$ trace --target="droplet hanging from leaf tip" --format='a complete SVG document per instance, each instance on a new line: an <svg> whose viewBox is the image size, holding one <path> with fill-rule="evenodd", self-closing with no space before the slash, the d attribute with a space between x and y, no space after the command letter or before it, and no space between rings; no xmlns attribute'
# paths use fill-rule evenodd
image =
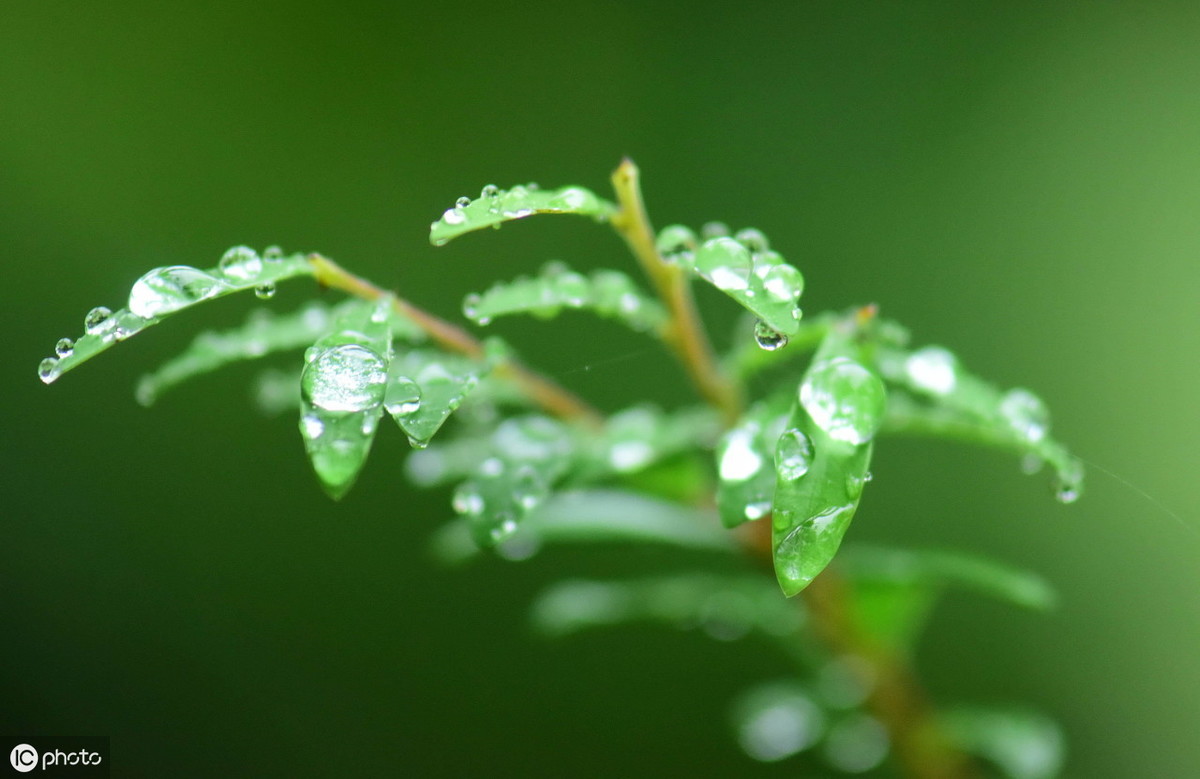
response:
<svg viewBox="0 0 1200 779"><path fill-rule="evenodd" d="M276 292L276 285L272 282L269 282L259 285L255 289L255 294L258 299L267 300L273 298Z"/></svg>
<svg viewBox="0 0 1200 779"><path fill-rule="evenodd" d="M756 342L759 347L766 351L775 351L782 348L788 344L788 337L771 327L761 320L755 324L754 337Z"/></svg>
<svg viewBox="0 0 1200 779"><path fill-rule="evenodd" d="M50 384L59 374L59 360L54 357L48 357L41 361L38 368L38 373L39 377L43 383Z"/></svg>

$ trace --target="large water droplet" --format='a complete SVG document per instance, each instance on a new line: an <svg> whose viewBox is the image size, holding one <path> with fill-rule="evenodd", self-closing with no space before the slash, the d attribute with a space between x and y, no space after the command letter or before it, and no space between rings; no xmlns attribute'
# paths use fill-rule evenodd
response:
<svg viewBox="0 0 1200 779"><path fill-rule="evenodd" d="M91 309L85 317L84 324L85 330L88 334L99 336L104 334L111 330L115 323L112 318L112 314L111 310L103 306L99 306Z"/></svg>
<svg viewBox="0 0 1200 779"><path fill-rule="evenodd" d="M796 428L785 430L777 444L775 459L777 473L780 478L790 481L798 479L806 474L811 466L814 452L810 439L800 430Z"/></svg>
<svg viewBox="0 0 1200 779"><path fill-rule="evenodd" d="M741 243L749 250L753 253L762 252L769 249L769 243L767 237L759 230L755 228L745 228L735 233L734 238Z"/></svg>
<svg viewBox="0 0 1200 779"><path fill-rule="evenodd" d="M68 338L61 338L55 345L55 352L58 357L63 358L70 356L74 350L74 343L72 339Z"/></svg>
<svg viewBox="0 0 1200 779"><path fill-rule="evenodd" d="M236 283L243 283L253 280L261 274L263 267L263 263L256 251L246 246L237 246L228 250L221 258L218 265L218 269L222 275Z"/></svg>
<svg viewBox="0 0 1200 779"><path fill-rule="evenodd" d="M754 431L748 428L734 428L726 434L722 442L723 445L718 464L719 473L722 480L732 482L744 481L757 473L762 464L762 458L754 449Z"/></svg>
<svg viewBox="0 0 1200 779"><path fill-rule="evenodd" d="M170 266L152 270L135 282L129 296L128 308L136 315L148 319L171 313L218 294L229 287L226 283L198 269L187 266Z"/></svg>
<svg viewBox="0 0 1200 779"><path fill-rule="evenodd" d="M775 351L787 345L788 339L786 335L777 331L759 319L755 326L754 335L757 345L761 348L767 351Z"/></svg>
<svg viewBox="0 0 1200 779"><path fill-rule="evenodd" d="M804 287L804 280L802 275L797 269L790 265L783 263L769 266L761 275L764 290L769 297L778 303L794 304L801 294Z"/></svg>
<svg viewBox="0 0 1200 779"><path fill-rule="evenodd" d="M695 254L695 270L707 278L720 289L728 291L746 290L749 285L749 279L752 269L752 260L749 251L737 241L727 237L718 237L705 242Z"/></svg>
<svg viewBox="0 0 1200 779"><path fill-rule="evenodd" d="M846 357L836 357L811 368L799 390L799 401L816 424L833 439L857 445L865 443L873 438L883 421L886 393L883 383L874 373L858 363Z"/></svg>
<svg viewBox="0 0 1200 779"><path fill-rule="evenodd" d="M322 350L305 368L301 378L301 385L305 398L315 406L328 411L339 412L353 412L364 411L382 404L387 378L386 366L382 358L372 350L357 344L345 344Z"/></svg>
<svg viewBox="0 0 1200 779"><path fill-rule="evenodd" d="M1044 439L1049 429L1049 412L1040 398L1028 390L1017 388L1006 393L1001 401L999 410L1001 415L1017 435L1027 442L1036 443Z"/></svg>
<svg viewBox="0 0 1200 779"><path fill-rule="evenodd" d="M942 347L930 346L921 349L911 354L905 362L905 372L912 386L917 389L936 395L946 395L953 391L957 382L957 359L948 351Z"/></svg>
<svg viewBox="0 0 1200 779"><path fill-rule="evenodd" d="M422 393L420 386L413 380L405 376L398 376L390 380L387 389L384 402L386 411L393 416L405 416L410 415L418 411L421 405Z"/></svg>
<svg viewBox="0 0 1200 779"><path fill-rule="evenodd" d="M43 383L50 384L59 374L59 359L52 357L48 357L41 361L38 368L38 374Z"/></svg>

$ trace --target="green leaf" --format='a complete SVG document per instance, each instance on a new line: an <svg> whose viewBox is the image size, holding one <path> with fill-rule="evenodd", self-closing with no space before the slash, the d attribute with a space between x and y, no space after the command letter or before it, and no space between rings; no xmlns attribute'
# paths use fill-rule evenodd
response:
<svg viewBox="0 0 1200 779"><path fill-rule="evenodd" d="M490 440L491 454L476 467L469 478L456 488L453 498L454 511L466 518L476 543L482 546L493 546L516 532L522 519L548 496L553 485L573 464L577 451L570 432L563 424L544 416L529 415L507 419L497 427Z"/></svg>
<svg viewBox="0 0 1200 779"><path fill-rule="evenodd" d="M711 636L726 640L738 638L754 630L775 636L792 635L801 627L802 613L778 595L761 577L745 575L688 574L613 582L586 580L569 580L558 583L544 591L533 603L532 616L535 626L547 635L560 636L588 629L638 621L661 622L680 627L702 626Z"/></svg>
<svg viewBox="0 0 1200 779"><path fill-rule="evenodd" d="M463 197L439 219L431 225L430 240L433 245L441 246L462 234L487 227L498 227L504 222L542 213L563 213L590 216L598 221L606 219L616 212L616 206L582 187L570 186L555 190L540 190L533 184L502 190L489 184L474 201Z"/></svg>
<svg viewBox="0 0 1200 779"><path fill-rule="evenodd" d="M708 447L719 433L720 423L717 414L709 407L689 407L666 413L650 404L639 404L614 413L606 421L604 431L596 438L591 454L591 464L596 474L628 474L637 472L673 456L697 447Z"/></svg>
<svg viewBox="0 0 1200 779"><path fill-rule="evenodd" d="M692 271L735 300L758 317L762 325L755 335L763 349L772 350L785 346L789 337L798 333L801 312L797 304L804 287L803 274L770 248L761 232L750 229L740 231L735 237L719 236L710 238L691 251L696 239L687 228L674 224L661 231L655 244L664 259Z"/></svg>
<svg viewBox="0 0 1200 779"><path fill-rule="evenodd" d="M840 327L831 330L799 387L799 405L795 409L776 448L776 487L772 531L776 575L783 590L789 597L801 591L826 567L836 552L858 506L865 483L868 479L872 440L883 419L885 396L882 381L861 363L861 351L853 329Z"/></svg>
<svg viewBox="0 0 1200 779"><path fill-rule="evenodd" d="M590 310L602 316L615 319L637 331L660 331L668 319L665 309L655 300L645 295L625 273L609 270L596 270L589 278L573 271L561 262L547 263L537 277L522 276L510 282L498 283L482 294L473 293L466 296L463 303L463 315L479 324L487 325L496 317L525 312L544 319L555 317L565 308Z"/></svg>
<svg viewBox="0 0 1200 779"><path fill-rule="evenodd" d="M332 321L339 313L318 302L313 302L298 311L280 315L268 309L253 310L241 327L223 331L200 332L185 350L149 373L142 376L137 386L136 396L141 405L150 406L164 392L196 376L213 371L233 362L260 358L275 352L306 347L329 330ZM354 301L344 304L342 308L353 308Z"/></svg>
<svg viewBox="0 0 1200 779"><path fill-rule="evenodd" d="M247 247L235 247L227 252L216 269L201 270L187 266L173 266L157 268L143 275L132 287L127 306L114 312L103 306L93 308L84 319L84 335L76 339L63 338L55 345L55 356L46 358L39 364L38 373L43 382L49 384L65 373L112 346L158 323L171 314L202 302L245 290L256 290L261 296L268 297L273 294L276 283L293 277L313 274L312 267L304 255L282 256L277 250L265 252L263 258Z"/></svg>
<svg viewBox="0 0 1200 779"><path fill-rule="evenodd" d="M731 536L721 530L710 513L633 492L610 489L581 489L559 492L531 511L509 538L497 545L498 552L507 557L527 557L545 544L626 542L664 544L688 549L730 552L736 548ZM440 557L449 562L460 562L478 554L481 548L471 541L470 531L465 522L447 524L436 536L435 545Z"/></svg>
<svg viewBox="0 0 1200 779"><path fill-rule="evenodd" d="M1074 502L1082 494L1084 470L1082 462L1050 436L1050 415L1043 401L1029 390L1019 388L1003 391L966 371L949 350L936 346L929 346L910 352L897 348L881 348L877 356L879 370L888 380L905 388L908 392L897 392L889 406L886 431L960 439L998 447L1024 456L1023 468L1033 473L1044 463L1049 463L1056 473L1057 498L1064 503Z"/></svg>
<svg viewBox="0 0 1200 779"><path fill-rule="evenodd" d="M742 694L732 708L732 719L739 744L749 757L762 762L776 762L790 757L816 745L826 731L826 716L810 692L805 687L790 680L782 680L758 685Z"/></svg>
<svg viewBox="0 0 1200 779"><path fill-rule="evenodd" d="M376 303L361 302L344 310L334 323L333 330L305 352L305 364L301 378L302 399L301 403L300 432L315 472L327 493L336 500L342 497L353 484L367 457L382 413L388 374L388 361L391 351L390 300L386 298Z"/></svg>
<svg viewBox="0 0 1200 779"><path fill-rule="evenodd" d="M754 404L738 422L722 436L715 449L718 473L717 502L723 525L731 528L749 520L756 520L772 512L776 482L776 472L773 463L777 444L788 420L790 409L794 402L791 392Z"/></svg>
<svg viewBox="0 0 1200 779"><path fill-rule="evenodd" d="M860 546L844 550L838 562L846 575L855 582L872 582L884 584L927 587L958 586L1022 607L1042 611L1052 609L1056 603L1054 591L1041 576L997 562L962 552L926 550L906 550Z"/></svg>
<svg viewBox="0 0 1200 779"><path fill-rule="evenodd" d="M1052 779L1060 775L1065 758L1065 740L1061 730L1053 720L1039 713L1019 708L987 708L961 706L941 714L943 726L948 735L964 750L990 761L1009 779Z"/></svg>
<svg viewBox="0 0 1200 779"><path fill-rule="evenodd" d="M448 418L478 384L481 377L489 368L486 363L430 350L414 350L395 357L390 367L384 403L388 412L407 435L412 446L416 448L424 448Z"/></svg>

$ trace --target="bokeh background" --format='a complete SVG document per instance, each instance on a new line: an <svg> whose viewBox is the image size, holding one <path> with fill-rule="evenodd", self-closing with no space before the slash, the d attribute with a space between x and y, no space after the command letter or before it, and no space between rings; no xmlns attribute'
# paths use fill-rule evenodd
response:
<svg viewBox="0 0 1200 779"><path fill-rule="evenodd" d="M1037 616L963 595L939 606L918 660L939 701L1028 702L1058 717L1070 735L1069 777L1200 776L1200 622L1196 391L1200 378L1200 12L1194 4L973 3L513 4L55 2L0 3L0 247L5 276L0 554L0 732L112 735L114 775L413 775L550 776L789 775L795 768L751 764L728 735L727 704L748 684L787 672L786 659L755 639L726 644L647 625L548 643L530 632L524 607L541 587L562 576L677 569L689 561L663 551L574 550L450 571L430 559L427 536L450 514L446 493L418 493L401 481L402 437L386 429L358 486L341 504L326 499L310 476L293 419L261 417L249 404L250 366L203 379L143 411L131 399L135 377L185 344L197 329L239 321L255 300L226 299L148 332L47 389L35 378L36 363L98 303L117 307L142 271L163 264L211 265L233 243L321 251L447 316L465 293L557 257L585 269L628 262L616 238L582 219L538 219L432 250L425 229L444 207L490 182L606 187L609 170L627 153L640 163L654 221L759 226L808 277L807 311L870 301L1001 384L1035 387L1054 409L1057 434L1116 477L1092 470L1085 499L1064 507L1002 454L905 439L883 443L852 539L968 549L1043 572L1063 596L1057 614ZM643 396L670 405L691 399L667 358L634 337L577 316L552 325L497 324L539 366L609 409ZM727 341L733 310L708 297L718 341ZM303 282L283 288L271 305L284 310L312 293Z"/></svg>

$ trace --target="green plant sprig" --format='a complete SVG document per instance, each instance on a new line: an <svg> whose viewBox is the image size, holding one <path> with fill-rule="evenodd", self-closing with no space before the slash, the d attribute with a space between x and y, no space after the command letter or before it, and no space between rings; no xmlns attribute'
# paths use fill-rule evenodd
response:
<svg viewBox="0 0 1200 779"><path fill-rule="evenodd" d="M478 326L514 313L550 318L570 309L612 318L663 343L679 360L702 402L667 411L640 404L608 416L528 366L499 338L482 339L314 253L293 255L235 247L208 271L184 266L153 269L133 284L127 308L89 311L82 338L61 340L37 369L45 383L173 313L233 292L251 290L266 300L284 280L305 275L350 297L333 308L314 303L292 314L255 313L241 328L201 335L180 355L142 378L136 395L146 405L177 384L230 363L304 348L295 396L301 437L322 487L335 499L349 490L364 466L381 417L390 415L416 450L407 462L411 480L422 485L453 484L456 521L437 536L446 559L464 560L481 548L520 558L547 544L619 541L666 544L725 556L739 547L770 563L784 595L804 595L791 610L752 579L701 574L620 582L573 582L552 589L534 606L536 623L553 635L637 618L708 624L715 635L751 629L766 633L797 658L801 678L848 657L851 678L863 692L850 706L789 682L752 691L736 708L743 747L755 758L775 760L832 742L883 728L883 748L910 777L973 776L972 750L1017 779L1052 777L1061 758L1053 727L1017 714L963 709L945 721L925 694L909 659L929 608L943 586L958 583L1025 607L1044 608L1053 598L1038 578L962 556L894 550L849 550L842 566L831 566L866 490L876 438L889 434L918 434L1001 447L1020 456L1027 471L1048 463L1055 473L1059 500L1072 503L1081 493L1083 468L1050 434L1046 406L1028 389L1001 390L967 372L943 347L910 348L908 333L869 305L805 318L798 304L805 279L756 229L666 227L655 234L643 203L637 166L625 159L612 175L615 203L578 186L545 191L532 184L502 190L489 184L476 199L461 198L431 225L430 241L439 247L470 232L539 214L577 214L611 226L629 248L654 293L649 295L619 269L579 275L561 263L465 297L462 312ZM692 297L692 282L710 283L749 314L754 335L717 358ZM783 742L759 718L776 709L807 720ZM1006 750L1029 748L1049 756L1037 772L1002 758ZM835 768L854 769L827 746L824 757Z"/></svg>

